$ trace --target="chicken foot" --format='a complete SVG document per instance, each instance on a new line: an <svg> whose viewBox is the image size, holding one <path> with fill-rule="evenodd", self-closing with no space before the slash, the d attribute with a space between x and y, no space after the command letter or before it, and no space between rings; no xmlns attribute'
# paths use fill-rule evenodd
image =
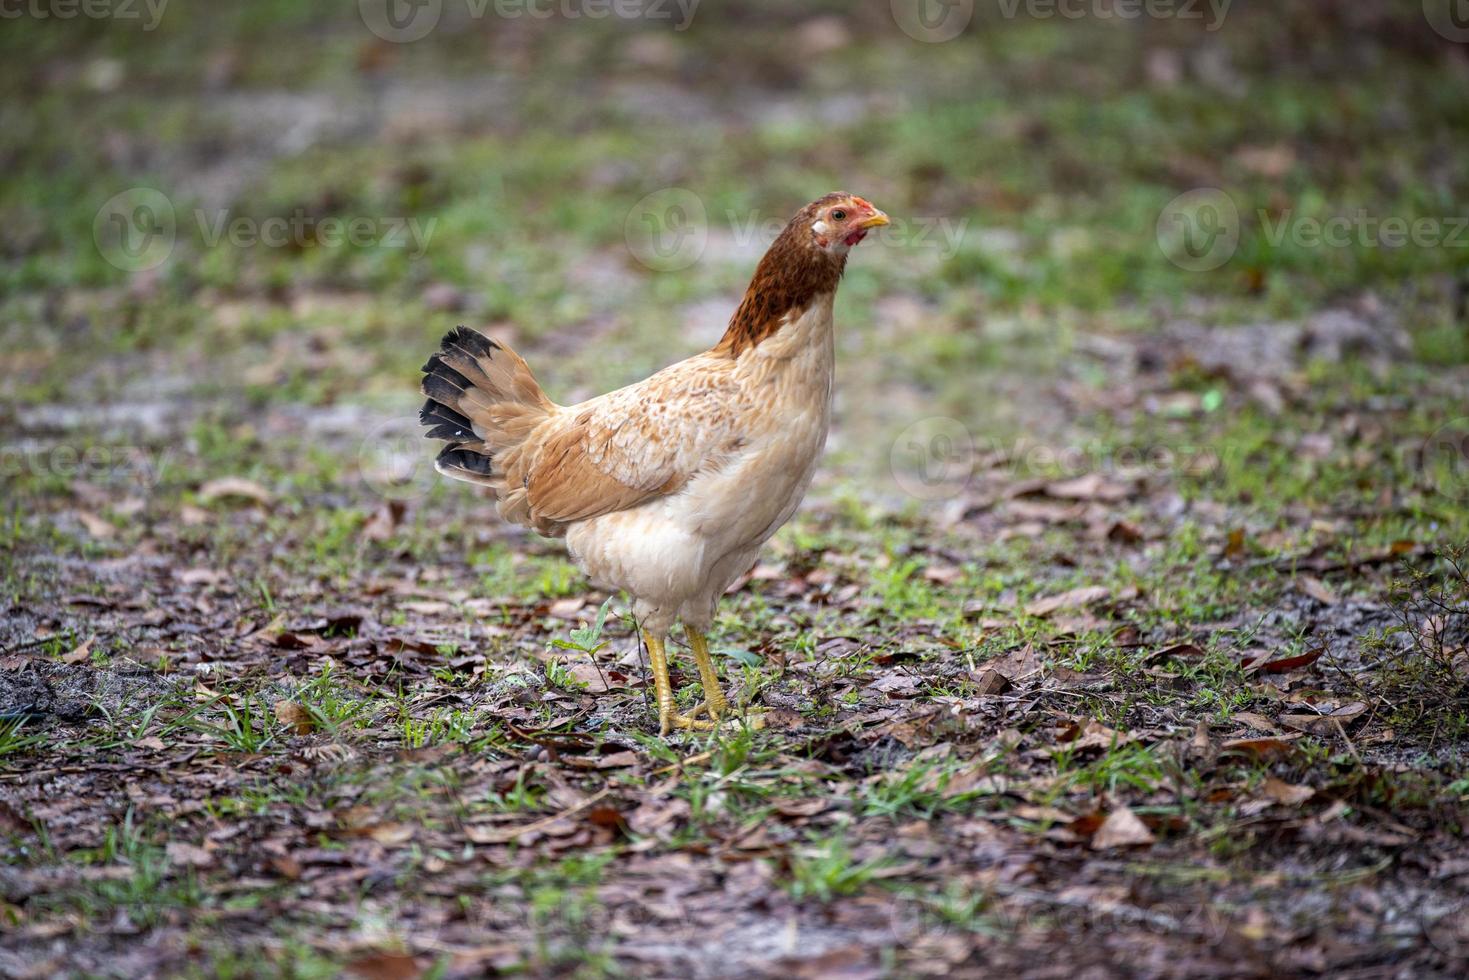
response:
<svg viewBox="0 0 1469 980"><path fill-rule="evenodd" d="M716 727L716 723L696 719L697 710L689 715L681 715L676 712L663 636L644 631L644 637L648 647L658 709L661 735L666 735L674 728L690 730L711 730ZM712 677L712 662L708 668ZM707 644L704 656L707 663ZM705 666L701 663L701 674ZM719 691L716 680L715 691Z"/></svg>

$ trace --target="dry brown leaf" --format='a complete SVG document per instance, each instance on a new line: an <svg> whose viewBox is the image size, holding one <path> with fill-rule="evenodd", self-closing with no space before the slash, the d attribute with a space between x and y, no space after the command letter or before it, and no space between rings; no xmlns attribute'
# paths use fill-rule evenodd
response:
<svg viewBox="0 0 1469 980"><path fill-rule="evenodd" d="M1241 666L1252 672L1271 673L1284 673L1292 670L1301 669L1314 663L1322 657L1326 651L1326 647L1322 646L1298 655L1271 660L1265 660L1263 655L1251 656L1241 660Z"/></svg>
<svg viewBox="0 0 1469 980"><path fill-rule="evenodd" d="M1095 500L1113 502L1125 499L1129 496L1129 490L1123 485L1110 481L1099 473L1091 473L1072 479L1048 483L1044 489L1047 496L1060 499L1077 500Z"/></svg>
<svg viewBox="0 0 1469 980"><path fill-rule="evenodd" d="M309 710L297 703L289 701L277 701L274 706L274 711L277 721L292 728L295 735L308 735L314 727L314 720Z"/></svg>
<svg viewBox="0 0 1469 980"><path fill-rule="evenodd" d="M1099 850L1147 845L1154 843L1155 839L1154 835L1132 810L1124 806L1120 806L1110 812L1092 837L1090 846Z"/></svg>
<svg viewBox="0 0 1469 980"><path fill-rule="evenodd" d="M985 669L972 675L974 683L975 692L982 696L991 696L1003 693L1011 687L1011 680L998 670L992 669Z"/></svg>
<svg viewBox="0 0 1469 980"><path fill-rule="evenodd" d="M91 654L92 646L95 637L89 637L72 650L61 657L62 661L67 664L77 664L85 661L89 659Z"/></svg>
<svg viewBox="0 0 1469 980"><path fill-rule="evenodd" d="M1319 579L1310 575L1300 575L1296 581L1296 585L1302 593L1327 605L1335 605L1340 601L1337 595Z"/></svg>
<svg viewBox="0 0 1469 980"><path fill-rule="evenodd" d="M386 846L397 846L407 843L413 838L414 828L410 825L399 823L389 822L375 825L365 829L365 835L377 842Z"/></svg>
<svg viewBox="0 0 1469 980"><path fill-rule="evenodd" d="M175 865L188 867L205 868L212 866L215 860L214 854L206 848L180 841L171 841L166 844L165 852L169 861Z"/></svg>
<svg viewBox="0 0 1469 980"><path fill-rule="evenodd" d="M429 964L426 960L422 961L406 953L386 952L378 952L357 958L346 965L346 972L352 976L368 980L416 980L423 976Z"/></svg>
<svg viewBox="0 0 1469 980"><path fill-rule="evenodd" d="M1307 786L1290 784L1274 777L1268 777L1261 786L1262 793L1268 798L1279 804L1294 806L1298 806L1312 798L1315 794L1315 790Z"/></svg>
<svg viewBox="0 0 1469 980"><path fill-rule="evenodd" d="M1111 590L1103 586L1089 586L1074 589L1064 593L1044 597L1033 601L1026 606L1025 610L1027 614L1038 618L1047 616L1063 608L1080 608L1110 597Z"/></svg>
<svg viewBox="0 0 1469 980"><path fill-rule="evenodd" d="M1299 736L1292 736L1288 738L1282 737L1236 739L1224 742L1221 747L1222 752L1244 754L1264 758L1289 754L1295 751L1295 747L1291 739Z"/></svg>
<svg viewBox="0 0 1469 980"><path fill-rule="evenodd" d="M76 515L78 519L84 526L90 536L96 539L108 539L116 535L117 529L114 525L97 515L87 511L78 511Z"/></svg>
<svg viewBox="0 0 1469 980"><path fill-rule="evenodd" d="M379 542L390 540L399 526L406 511L406 503L400 500L386 500L377 508L364 524L361 533L365 540Z"/></svg>
<svg viewBox="0 0 1469 980"><path fill-rule="evenodd" d="M268 505L273 498L268 490L254 481L245 478L230 476L207 481L200 489L198 495L200 500L207 503L228 499L241 499L262 505Z"/></svg>
<svg viewBox="0 0 1469 980"><path fill-rule="evenodd" d="M1282 715L1280 721L1282 725L1295 730L1323 736L1338 734L1338 725L1343 725L1356 719L1366 712L1368 707L1364 702L1357 701L1345 704L1326 714L1291 713Z"/></svg>
<svg viewBox="0 0 1469 980"><path fill-rule="evenodd" d="M573 619L577 613L585 607L587 601L585 597L571 597L556 600L551 603L548 609L548 614L554 617L566 620Z"/></svg>

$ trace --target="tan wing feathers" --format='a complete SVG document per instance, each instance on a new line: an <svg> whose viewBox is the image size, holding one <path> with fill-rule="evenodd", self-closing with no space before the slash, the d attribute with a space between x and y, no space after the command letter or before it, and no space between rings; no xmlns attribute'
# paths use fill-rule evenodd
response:
<svg viewBox="0 0 1469 980"><path fill-rule="evenodd" d="M522 476L529 514L536 523L577 521L633 507L649 499L678 491L705 466L713 465L733 441L739 391L727 371L718 366L685 361L636 384L567 410L560 423L564 428L541 439Z"/></svg>

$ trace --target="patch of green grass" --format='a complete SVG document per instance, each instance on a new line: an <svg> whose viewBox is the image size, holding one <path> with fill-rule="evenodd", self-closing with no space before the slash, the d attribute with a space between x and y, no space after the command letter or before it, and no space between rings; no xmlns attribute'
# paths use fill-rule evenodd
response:
<svg viewBox="0 0 1469 980"><path fill-rule="evenodd" d="M0 722L0 758L21 754L46 744L48 740L44 733L30 734L23 733L26 723L26 718L18 718L13 720Z"/></svg>
<svg viewBox="0 0 1469 980"><path fill-rule="evenodd" d="M889 864L882 860L857 861L849 849L844 836L838 834L828 838L812 840L808 845L791 849L789 857L789 875L784 884L795 899L812 899L825 903L840 897L855 895L876 880L876 874Z"/></svg>
<svg viewBox="0 0 1469 980"><path fill-rule="evenodd" d="M106 828L101 846L95 848L74 850L62 856L66 862L99 869L105 873L87 877L80 885L60 892L34 896L32 901L38 909L71 909L95 922L112 922L120 912L140 927L153 927L169 917L201 904L202 895L194 870L175 868L166 856L163 848L153 843L148 833L134 821L130 808L120 823Z"/></svg>

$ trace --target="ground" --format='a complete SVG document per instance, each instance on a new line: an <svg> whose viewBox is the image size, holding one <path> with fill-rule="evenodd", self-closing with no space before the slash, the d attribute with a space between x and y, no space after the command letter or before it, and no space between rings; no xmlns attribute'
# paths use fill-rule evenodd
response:
<svg viewBox="0 0 1469 980"><path fill-rule="evenodd" d="M1462 976L1469 967L1469 582L1462 548L1469 530L1469 248L1452 244L1469 190L1469 59L1409 2L1369 11L1298 0L1269 13L1234 10L1217 30L1170 20L976 15L960 38L927 44L903 33L887 4L710 5L683 31L656 22L446 16L431 35L407 45L378 39L352 11L326 14L283 2L167 10L153 31L118 21L19 19L3 35L0 219L0 973L9 976L920 976ZM855 250L841 295L837 419L819 478L802 510L722 604L712 644L745 722L721 732L660 738L626 597L592 591L555 543L501 524L485 496L435 477L415 422L417 369L445 329L464 322L515 344L563 403L624 383L715 341L772 229L804 201L840 186L902 220ZM1225 204L1238 212L1228 252L1179 246L1168 220L1205 232ZM1310 235L1309 222L1360 214L1335 245ZM690 657L675 644L681 705L700 698ZM364 241L336 242L326 219L366 219ZM1437 232L1394 247L1385 218Z"/></svg>

